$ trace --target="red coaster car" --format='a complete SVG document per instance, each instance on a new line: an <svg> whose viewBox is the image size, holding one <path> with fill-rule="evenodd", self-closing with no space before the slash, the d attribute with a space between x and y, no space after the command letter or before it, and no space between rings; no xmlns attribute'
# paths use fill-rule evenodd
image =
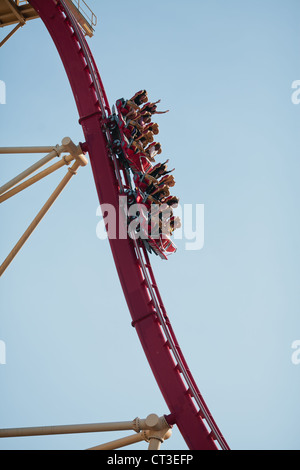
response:
<svg viewBox="0 0 300 470"><path fill-rule="evenodd" d="M168 235L160 233L151 234L151 223L149 223L149 215L150 207L148 203L146 202L147 196L144 194L137 188L136 193L136 199L135 203L143 205L147 209L139 211L139 224L137 228L138 237L144 244L146 248L150 253L153 252L157 255L166 260L169 255L174 253L178 250L176 246Z"/></svg>

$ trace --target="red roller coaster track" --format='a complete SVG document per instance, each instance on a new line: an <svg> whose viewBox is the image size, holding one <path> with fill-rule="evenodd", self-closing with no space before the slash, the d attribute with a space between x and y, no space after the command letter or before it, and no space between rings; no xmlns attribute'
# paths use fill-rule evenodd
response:
<svg viewBox="0 0 300 470"><path fill-rule="evenodd" d="M132 319L133 323L153 373L170 412L166 419L170 425L177 425L190 450L230 450L202 397L187 365L172 328L160 295L146 250L143 245L127 236L127 239L109 239L110 245L119 277ZM63 63L76 101L80 121L85 137L85 148L89 155L100 204L110 204L114 206L119 218L119 196L124 189L120 170L118 163L109 147L110 137L106 125L107 118L110 114L110 108L101 79L91 52L80 27L64 0L28 0L37 11L49 32Z"/></svg>

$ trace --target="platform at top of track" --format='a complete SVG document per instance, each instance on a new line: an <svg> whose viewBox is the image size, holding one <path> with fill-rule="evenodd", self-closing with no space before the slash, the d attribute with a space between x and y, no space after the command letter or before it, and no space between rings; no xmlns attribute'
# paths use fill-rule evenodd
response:
<svg viewBox="0 0 300 470"><path fill-rule="evenodd" d="M39 16L35 9L25 0L0 0L0 27L3 27L18 24L24 25L29 20L39 18ZM87 36L92 37L94 33L94 28L97 23L97 19L84 0L79 1L65 0L74 16Z"/></svg>
<svg viewBox="0 0 300 470"><path fill-rule="evenodd" d="M20 23L24 25L26 21L40 17L35 10L28 2L22 1L14 1L0 0L0 27L8 26Z"/></svg>

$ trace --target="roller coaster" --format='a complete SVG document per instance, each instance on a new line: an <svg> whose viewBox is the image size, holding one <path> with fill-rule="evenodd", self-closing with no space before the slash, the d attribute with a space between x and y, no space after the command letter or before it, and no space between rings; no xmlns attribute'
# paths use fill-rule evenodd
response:
<svg viewBox="0 0 300 470"><path fill-rule="evenodd" d="M120 196L133 197L132 202L145 201L145 194L135 192L135 177L137 173L134 160L130 158L129 145L122 128L118 104L111 109L98 69L86 38L93 36L97 18L84 1L58 0L36 0L22 1L0 0L0 27L13 25L12 30L2 42L1 46L21 27L29 20L40 18L47 29L57 49L69 81L77 107L79 121L86 141L75 146L70 138L63 139L62 145L55 148L1 148L1 153L14 153L21 152L49 154L16 178L0 188L0 198L1 202L58 168L73 163L66 176L0 268L0 275L4 274L13 259L69 181L81 166L87 165L89 157L100 206L110 205L116 209L118 226L128 226L125 212L119 211ZM36 429L0 429L0 437L67 433L119 429L134 429L136 436L99 449L117 448L143 439L150 442L149 449L155 449L168 437L173 426L177 426L189 450L230 450L228 445L209 410L198 388L180 347L161 297L151 264L152 252L164 259L177 250L169 236L158 240L133 236L121 237L110 236L108 231L109 245L134 327L161 393L170 412L159 419L156 415L150 415L144 420L137 419L133 422L79 426L75 429L71 426ZM68 153L62 160L43 172L24 181L42 166L63 153Z"/></svg>

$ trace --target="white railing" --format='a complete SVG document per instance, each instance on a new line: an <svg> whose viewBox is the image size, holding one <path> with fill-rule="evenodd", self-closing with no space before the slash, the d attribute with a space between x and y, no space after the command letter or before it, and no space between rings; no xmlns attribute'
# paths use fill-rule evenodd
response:
<svg viewBox="0 0 300 470"><path fill-rule="evenodd" d="M82 15L89 23L91 26L95 27L97 24L97 17L84 0L71 0L72 2ZM28 0L14 0L18 7L26 4L28 4Z"/></svg>
<svg viewBox="0 0 300 470"><path fill-rule="evenodd" d="M72 2L80 12L90 24L91 26L95 27L97 24L97 18L96 16L84 0L72 0Z"/></svg>

